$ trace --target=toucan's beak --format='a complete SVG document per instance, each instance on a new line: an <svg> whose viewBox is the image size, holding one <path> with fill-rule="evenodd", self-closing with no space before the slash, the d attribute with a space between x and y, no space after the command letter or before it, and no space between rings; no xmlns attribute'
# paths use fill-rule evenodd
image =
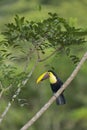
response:
<svg viewBox="0 0 87 130"><path fill-rule="evenodd" d="M49 74L50 73L46 72L41 75L39 77L36 82L39 83L39 82L44 80L48 78L49 78Z"/></svg>

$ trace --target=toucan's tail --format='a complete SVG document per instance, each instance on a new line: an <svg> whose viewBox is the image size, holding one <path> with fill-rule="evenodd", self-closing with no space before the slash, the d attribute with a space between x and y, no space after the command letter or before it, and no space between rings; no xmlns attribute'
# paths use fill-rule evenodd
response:
<svg viewBox="0 0 87 130"><path fill-rule="evenodd" d="M57 99L56 97L56 102L58 105L62 105L66 103L65 99L63 94L61 94Z"/></svg>

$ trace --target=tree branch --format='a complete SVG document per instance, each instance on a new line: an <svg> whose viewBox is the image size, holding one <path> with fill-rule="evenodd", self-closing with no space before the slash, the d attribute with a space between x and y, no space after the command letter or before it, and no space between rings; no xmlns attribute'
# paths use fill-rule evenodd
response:
<svg viewBox="0 0 87 130"><path fill-rule="evenodd" d="M17 87L18 87L18 88L15 93L12 97L11 101L8 102L7 106L4 111L0 117L0 125L1 123L9 110L12 105L12 104L17 96L20 94L21 90L26 84L34 71L36 67L38 62L36 62L34 66L33 65L32 69L25 80L24 80L20 83L19 83Z"/></svg>
<svg viewBox="0 0 87 130"><path fill-rule="evenodd" d="M50 100L36 113L34 117L32 117L32 119L27 122L20 130L27 130L39 117L40 119L40 117L50 106L56 99L56 97L58 97L68 86L75 77L80 69L81 69L81 67L87 59L87 52L86 52L77 66L70 76L63 85L54 96L52 96Z"/></svg>

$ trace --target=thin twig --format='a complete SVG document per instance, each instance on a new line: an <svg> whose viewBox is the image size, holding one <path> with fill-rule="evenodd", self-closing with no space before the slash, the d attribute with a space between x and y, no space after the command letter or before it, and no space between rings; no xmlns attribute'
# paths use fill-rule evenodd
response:
<svg viewBox="0 0 87 130"><path fill-rule="evenodd" d="M3 87L1 81L0 83L1 89L0 96L0 100L4 92L8 91L12 86L11 84L7 87L5 88Z"/></svg>
<svg viewBox="0 0 87 130"><path fill-rule="evenodd" d="M4 92L3 88L0 93L0 100Z"/></svg>
<svg viewBox="0 0 87 130"><path fill-rule="evenodd" d="M0 80L0 85L1 91L3 88L3 86Z"/></svg>
<svg viewBox="0 0 87 130"><path fill-rule="evenodd" d="M32 49L30 48L26 56L26 63L24 67L24 72L26 72L29 64L29 60L30 60L32 55L35 51L36 49L32 47Z"/></svg>
<svg viewBox="0 0 87 130"><path fill-rule="evenodd" d="M64 48L62 46L56 49L50 54L46 57L42 59L41 60L39 57L38 62L42 62L48 59L53 56L56 52L62 50Z"/></svg>
<svg viewBox="0 0 87 130"><path fill-rule="evenodd" d="M87 59L87 52L86 52L77 66L70 76L63 85L54 96L52 96L50 100L34 115L36 116L31 117L33 118L29 120L20 130L27 130L39 117L40 119L40 117L50 106L56 99L56 97L58 97L68 86L75 77L80 69L81 69L81 67Z"/></svg>
<svg viewBox="0 0 87 130"><path fill-rule="evenodd" d="M19 95L22 89L26 84L33 73L36 67L38 62L36 62L32 69L25 80L24 80L20 83L19 83L17 87L18 87L18 88L15 93L12 97L11 101L8 102L7 106L4 111L0 117L0 124L1 124L4 118L12 105L12 104L17 96Z"/></svg>

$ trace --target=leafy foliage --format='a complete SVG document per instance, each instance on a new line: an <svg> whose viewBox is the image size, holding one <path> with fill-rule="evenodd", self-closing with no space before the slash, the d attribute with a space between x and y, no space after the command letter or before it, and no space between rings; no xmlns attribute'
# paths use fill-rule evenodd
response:
<svg viewBox="0 0 87 130"><path fill-rule="evenodd" d="M31 55L30 52L31 48L34 48L32 49L33 51L31 52L35 52L35 50L43 53L44 55L45 53L47 48L53 48L57 51L61 51L59 52L63 51L61 50L65 51L68 56L70 55L70 59L75 63L76 63L80 60L79 59L75 54L70 54L70 52L73 44L74 45L78 45L82 44L86 42L85 35L87 35L87 31L80 28L76 28L73 26L69 25L69 24L66 19L63 18L58 16L56 13L52 14L53 13L48 13L49 15L50 16L46 19L42 21L37 22L35 21L28 21L23 17L19 18L19 17L17 14L14 19L15 19L15 23L10 23L6 24L6 28L3 34L5 36L5 40L0 43L4 44L6 46L5 49L0 50L5 53L3 54L7 56L5 57L10 57L10 59L17 59L17 56L11 56L12 54L12 52L10 52L6 51L6 47L8 51L8 46L12 46L14 49L21 48L20 51L25 54L27 55L25 56L21 56L26 58L28 54ZM24 44L27 44L29 49L28 52L27 53L24 51L25 45L23 45L22 44L24 41Z"/></svg>
<svg viewBox="0 0 87 130"><path fill-rule="evenodd" d="M22 80L27 74L24 69L18 76L17 75L14 70L14 67L8 66L10 65L5 65L4 61L8 59L11 63L12 62L15 60L19 62L20 61L26 62L25 63L25 67L28 66L30 60L37 55L38 58L41 58L40 53L45 54L48 48L52 48L53 50L57 52L61 52L65 51L65 54L70 57L70 58L73 62L75 64L80 61L77 55L71 53L71 49L75 46L83 45L86 41L85 35L87 35L87 31L80 28L76 28L73 26L71 26L67 20L61 17L60 17L55 13L48 13L49 17L48 18L41 21L35 22L37 21L28 21L23 17L20 18L18 15L15 15L15 19L14 17L15 22L9 23L5 25L6 27L4 32L2 32L2 33L5 38L0 43L1 47L0 49L1 55L0 60L2 64L2 69L1 76L2 74L2 79L7 79L6 83L8 81L9 81L14 83L14 81L16 83L20 79ZM21 73L25 76L23 77L21 77ZM17 55L16 53L17 51ZM3 65L4 63L4 67Z"/></svg>
<svg viewBox="0 0 87 130"><path fill-rule="evenodd" d="M11 65L7 65L3 64L2 66L1 64L0 76L0 80L3 86L3 88L5 88L9 86L10 85L15 86L19 84L22 80L26 79L27 75L27 73L23 72L18 73L16 72L17 68Z"/></svg>

